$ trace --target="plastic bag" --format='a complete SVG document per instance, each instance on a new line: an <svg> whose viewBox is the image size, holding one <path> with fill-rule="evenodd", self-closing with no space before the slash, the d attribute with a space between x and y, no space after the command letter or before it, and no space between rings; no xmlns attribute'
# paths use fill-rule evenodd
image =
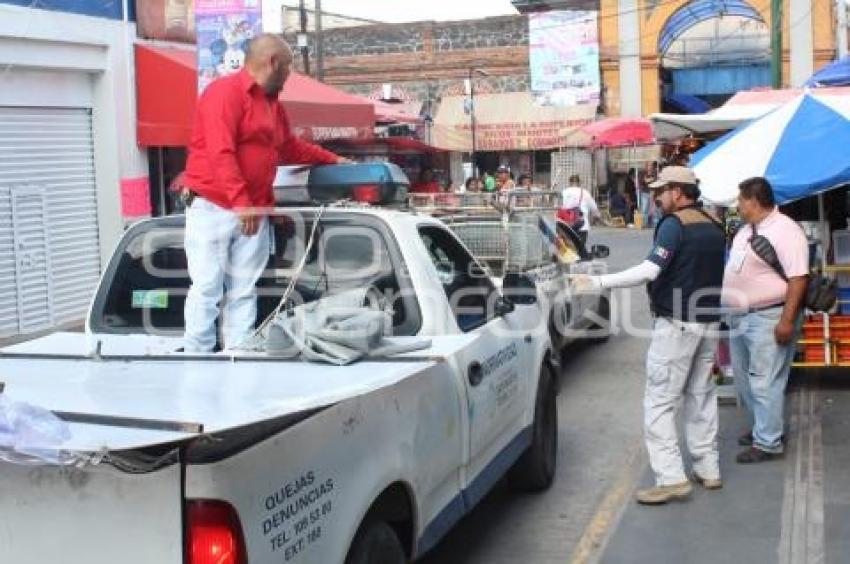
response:
<svg viewBox="0 0 850 564"><path fill-rule="evenodd" d="M6 395L0 393L0 460L20 464L69 464L75 462L75 457L71 454L63 451L59 448L71 437L69 426L50 411L44 408L26 403L13 401Z"/></svg>

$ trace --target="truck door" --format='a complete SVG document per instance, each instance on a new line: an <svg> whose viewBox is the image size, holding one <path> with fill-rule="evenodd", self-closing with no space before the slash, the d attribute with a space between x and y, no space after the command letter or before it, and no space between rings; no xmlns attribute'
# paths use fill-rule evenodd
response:
<svg viewBox="0 0 850 564"><path fill-rule="evenodd" d="M505 469L494 470L499 467L499 458L512 456L510 445L524 428L524 414L530 382L536 381L537 369L530 366L533 361L533 334L541 316L537 305L518 306L511 312L499 316L496 305L499 295L492 282L477 262L448 230L435 226L427 226L420 229L420 235L443 286L459 330L465 333L474 332L479 337L472 346L458 356L458 371L466 393L469 424L469 451L465 484L474 493L484 494ZM494 471L486 471L491 464Z"/></svg>

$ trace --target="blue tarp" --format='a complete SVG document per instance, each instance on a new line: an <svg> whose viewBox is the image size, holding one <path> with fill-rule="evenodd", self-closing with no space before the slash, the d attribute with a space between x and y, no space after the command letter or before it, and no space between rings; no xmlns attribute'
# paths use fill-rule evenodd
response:
<svg viewBox="0 0 850 564"><path fill-rule="evenodd" d="M679 113L690 114L701 114L710 110L711 106L699 97L688 94L673 93L665 96L664 101Z"/></svg>
<svg viewBox="0 0 850 564"><path fill-rule="evenodd" d="M850 85L850 56L847 56L834 62L817 72L806 82L805 86L811 87L826 86L846 86Z"/></svg>

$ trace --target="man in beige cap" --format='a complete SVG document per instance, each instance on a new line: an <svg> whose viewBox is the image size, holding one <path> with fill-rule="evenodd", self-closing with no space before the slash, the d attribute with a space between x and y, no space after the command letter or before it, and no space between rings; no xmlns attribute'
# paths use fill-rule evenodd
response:
<svg viewBox="0 0 850 564"><path fill-rule="evenodd" d="M700 193L694 173L686 167L670 166L662 171L657 181L649 186L655 191L656 206L665 214L656 228L653 247L647 259L638 265L619 273L590 277L575 282L578 288L591 287L595 290L630 287L647 284L653 320L653 330L646 363L647 377L644 400L645 418L644 432L650 463L656 477L656 486L637 491L637 502L644 504L661 504L688 497L692 488L684 470L676 423L679 406L683 404L687 447L691 457L695 480L709 490L721 488L717 439L718 425L717 396L711 373L718 337L720 314L720 294L723 278L725 247L724 231L716 219L703 210L698 200Z"/></svg>

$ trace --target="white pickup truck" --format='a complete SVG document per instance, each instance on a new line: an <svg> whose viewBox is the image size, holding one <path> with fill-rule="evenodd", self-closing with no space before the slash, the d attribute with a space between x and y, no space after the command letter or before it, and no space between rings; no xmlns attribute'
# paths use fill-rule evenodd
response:
<svg viewBox="0 0 850 564"><path fill-rule="evenodd" d="M199 356L181 352L183 302L189 283L182 244L183 216L165 217L139 223L125 233L104 273L90 309L86 333L58 333L0 351L0 389L6 402L48 409L67 424L68 435L44 448L68 465L47 461L6 443L0 452L0 562L30 563L59 562L143 564L402 563L423 555L504 476L519 490L543 490L553 482L557 445L555 356L533 279L510 272L499 289L455 235L438 220L420 214L361 206L282 208L275 213L274 250L258 288L261 317L272 311L290 282L306 304L362 288L372 289L392 318L392 342L429 339L427 349L340 366L277 358L262 352L228 351ZM379 182L364 191L370 196L387 188ZM302 256L306 259L297 277L293 274Z"/></svg>

